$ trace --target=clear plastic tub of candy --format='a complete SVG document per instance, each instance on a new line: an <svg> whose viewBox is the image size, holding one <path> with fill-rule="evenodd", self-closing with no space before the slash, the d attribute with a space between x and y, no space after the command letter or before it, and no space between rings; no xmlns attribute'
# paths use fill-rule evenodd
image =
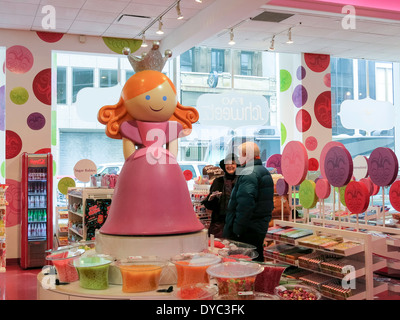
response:
<svg viewBox="0 0 400 320"><path fill-rule="evenodd" d="M320 292L313 288L309 286L298 284L286 285L280 285L275 288L274 293L282 300L320 300L321 296Z"/></svg>
<svg viewBox="0 0 400 320"><path fill-rule="evenodd" d="M66 283L70 283L79 280L79 276L77 271L75 267L71 263L76 259L80 257L86 250L73 246L66 246L65 248L61 247L54 250L49 250L45 252L49 254L46 256L46 260L50 260L56 269L58 276L60 282Z"/></svg>
<svg viewBox="0 0 400 320"><path fill-rule="evenodd" d="M154 256L136 256L118 260L116 263L120 270L122 278L122 292L128 293L154 291L158 288L161 275L163 268L167 265L168 261L162 258Z"/></svg>
<svg viewBox="0 0 400 320"><path fill-rule="evenodd" d="M244 300L247 295L253 295L256 276L263 271L263 267L259 263L245 262L227 262L212 266L207 269L207 273L212 277L216 279L219 291L219 295L223 295L242 296Z"/></svg>
<svg viewBox="0 0 400 320"><path fill-rule="evenodd" d="M218 293L218 289L215 285L211 284L201 283L193 284L183 286L174 291L174 295L177 299L182 300L213 300L214 296Z"/></svg>
<svg viewBox="0 0 400 320"><path fill-rule="evenodd" d="M244 298L247 300L281 300L278 296L266 293L260 292L253 292L253 293L245 295L228 295L230 294L222 295L218 295L214 297L214 300L243 300Z"/></svg>
<svg viewBox="0 0 400 320"><path fill-rule="evenodd" d="M101 255L91 255L89 256L82 256L72 262L73 266L77 269L79 276L79 283L82 288L97 290L103 290L108 288L108 281L109 265L113 262L113 258L109 256Z"/></svg>
<svg viewBox="0 0 400 320"><path fill-rule="evenodd" d="M209 276L206 271L208 267L217 264L221 262L221 258L213 254L207 253L182 253L184 254L177 255L171 258L171 262L175 265L177 272L177 287L182 287L186 285L194 284L199 283L209 283Z"/></svg>

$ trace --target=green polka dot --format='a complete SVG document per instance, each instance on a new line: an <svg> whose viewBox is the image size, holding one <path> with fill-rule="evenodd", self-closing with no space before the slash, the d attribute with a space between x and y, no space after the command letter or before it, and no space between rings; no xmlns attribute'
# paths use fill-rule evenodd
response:
<svg viewBox="0 0 400 320"><path fill-rule="evenodd" d="M0 168L1 174L4 179L5 177L5 161L3 161Z"/></svg>
<svg viewBox="0 0 400 320"><path fill-rule="evenodd" d="M21 105L27 102L29 98L29 96L28 92L25 88L21 87L15 87L17 88L13 88L10 93L10 100L16 104Z"/></svg>
<svg viewBox="0 0 400 320"><path fill-rule="evenodd" d="M53 176L56 176L56 162L53 158Z"/></svg>
<svg viewBox="0 0 400 320"><path fill-rule="evenodd" d="M103 40L107 47L113 51L119 54L122 54L123 49L126 47L130 48L131 53L133 53L139 49L142 43L142 40L129 39L117 38L107 37L103 37Z"/></svg>
<svg viewBox="0 0 400 320"><path fill-rule="evenodd" d="M280 91L283 92L287 90L288 90L292 83L292 77L289 71L285 70L286 69L281 69L280 72Z"/></svg>
<svg viewBox="0 0 400 320"><path fill-rule="evenodd" d="M57 144L57 111L53 110L52 112L51 110L51 144L54 146L58 145Z"/></svg>
<svg viewBox="0 0 400 320"><path fill-rule="evenodd" d="M76 185L74 179L67 177L65 177L61 179L58 184L58 189L62 194L66 195L69 187L75 187Z"/></svg>
<svg viewBox="0 0 400 320"><path fill-rule="evenodd" d="M300 203L303 207L308 209L311 208L315 207L318 200L318 198L315 192L315 182L311 180L305 180L300 184L299 193L299 199Z"/></svg>
<svg viewBox="0 0 400 320"><path fill-rule="evenodd" d="M287 131L285 126L281 121L281 146L285 143L287 136Z"/></svg>

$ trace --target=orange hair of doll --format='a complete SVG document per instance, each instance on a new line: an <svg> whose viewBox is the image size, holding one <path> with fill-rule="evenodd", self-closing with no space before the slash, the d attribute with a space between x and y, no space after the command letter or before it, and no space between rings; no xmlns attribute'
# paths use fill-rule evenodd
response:
<svg viewBox="0 0 400 320"><path fill-rule="evenodd" d="M99 122L106 125L105 133L111 138L118 139L122 138L119 132L121 123L125 121L133 120L133 117L128 114L124 104L124 102L151 90L165 82L167 80L176 95L176 89L171 80L161 72L151 70L147 70L136 73L128 79L122 90L121 96L117 104L104 106L99 110L98 117ZM182 105L178 102L174 113L169 120L172 121L176 121L182 124L184 131L184 135L190 134L192 127L192 123L198 122L199 116L198 111L192 107L187 107Z"/></svg>

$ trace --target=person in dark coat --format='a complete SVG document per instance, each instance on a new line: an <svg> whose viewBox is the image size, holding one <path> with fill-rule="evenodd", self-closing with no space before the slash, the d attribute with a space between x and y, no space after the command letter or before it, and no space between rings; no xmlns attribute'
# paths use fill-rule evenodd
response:
<svg viewBox="0 0 400 320"><path fill-rule="evenodd" d="M232 191L227 211L223 235L225 238L242 242L256 246L259 256L254 260L259 261L264 261L263 250L264 241L272 215L273 208L274 184L270 172L262 165L259 148L256 143L246 142L238 147L239 160L242 166L236 170L238 177L234 188Z"/></svg>
<svg viewBox="0 0 400 320"><path fill-rule="evenodd" d="M226 212L231 193L237 178L236 174L235 174L238 162L238 157L234 154L228 154L224 159L220 161L220 168L224 171L224 175L215 179L211 185L209 194L203 202L202 202L207 209L212 211L211 222L208 231L209 236L212 234L218 238L222 237L222 233L224 228L225 222Z"/></svg>

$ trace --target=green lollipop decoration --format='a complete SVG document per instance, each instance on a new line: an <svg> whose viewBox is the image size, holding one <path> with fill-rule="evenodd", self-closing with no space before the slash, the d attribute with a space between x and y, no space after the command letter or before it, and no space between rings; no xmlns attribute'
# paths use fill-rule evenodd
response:
<svg viewBox="0 0 400 320"><path fill-rule="evenodd" d="M305 180L300 184L299 193L299 199L300 203L304 208L309 209L315 207L318 200L318 198L315 191L315 182L311 180Z"/></svg>

